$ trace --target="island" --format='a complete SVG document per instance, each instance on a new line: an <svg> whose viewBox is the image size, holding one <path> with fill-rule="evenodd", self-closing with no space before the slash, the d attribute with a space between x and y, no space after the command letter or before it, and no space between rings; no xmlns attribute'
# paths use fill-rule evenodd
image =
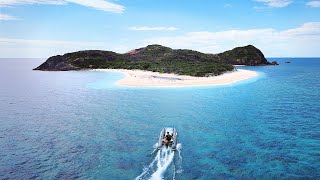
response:
<svg viewBox="0 0 320 180"><path fill-rule="evenodd" d="M273 65L278 65L277 61L268 62L261 51L252 45L248 45L243 47L237 47L231 50L217 54L208 54L186 49L174 49L160 45L148 45L146 47L135 49L123 54L110 51L92 50L79 51L50 57L42 64L33 70L50 71L90 70L113 71L121 72L127 74L126 78L117 82L119 85L134 86L181 86L204 85L215 85L226 84L236 82L253 77L257 75L254 71L242 70L237 70L235 66L240 65L252 66Z"/></svg>

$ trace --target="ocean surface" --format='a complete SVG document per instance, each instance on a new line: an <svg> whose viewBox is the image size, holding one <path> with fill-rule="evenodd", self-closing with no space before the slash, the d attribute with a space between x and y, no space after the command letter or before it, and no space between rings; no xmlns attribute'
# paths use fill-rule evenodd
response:
<svg viewBox="0 0 320 180"><path fill-rule="evenodd" d="M31 71L46 59L0 59L0 179L140 179L157 178L174 179L250 179L254 178L261 179L300 179L305 178L320 179L320 58L295 58L285 59L269 58L279 62L280 66L244 67L237 67L258 71L259 77L231 85L185 88L128 88L113 86L114 82L122 78L123 74L93 71L51 72ZM161 129L167 126L177 127L178 133L179 149L173 152L163 149L159 151L154 150ZM288 60L291 64L284 64Z"/></svg>

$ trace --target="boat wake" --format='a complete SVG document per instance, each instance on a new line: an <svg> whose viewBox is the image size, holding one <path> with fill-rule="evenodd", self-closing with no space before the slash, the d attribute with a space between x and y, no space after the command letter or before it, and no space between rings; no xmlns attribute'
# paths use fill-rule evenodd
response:
<svg viewBox="0 0 320 180"><path fill-rule="evenodd" d="M181 144L177 144L176 152L175 150L174 152L171 148L163 147L162 149L158 150L154 150L153 153L155 156L151 163L148 166L144 168L143 173L136 177L136 180L153 179L151 180L166 179L175 179L176 175L183 172L182 167L181 146L182 148ZM157 147L157 144L154 146Z"/></svg>

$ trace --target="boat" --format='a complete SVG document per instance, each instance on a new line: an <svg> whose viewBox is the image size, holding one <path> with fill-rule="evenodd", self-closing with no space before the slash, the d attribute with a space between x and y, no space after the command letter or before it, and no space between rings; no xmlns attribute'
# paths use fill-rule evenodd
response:
<svg viewBox="0 0 320 180"><path fill-rule="evenodd" d="M165 146L165 147L170 148L173 150L176 150L176 145L177 147L178 139L177 141L178 134L176 129L171 127L166 127L165 129L164 127L160 133L158 144L158 149L160 149ZM172 137L171 141L167 141L166 139L166 135L169 133Z"/></svg>

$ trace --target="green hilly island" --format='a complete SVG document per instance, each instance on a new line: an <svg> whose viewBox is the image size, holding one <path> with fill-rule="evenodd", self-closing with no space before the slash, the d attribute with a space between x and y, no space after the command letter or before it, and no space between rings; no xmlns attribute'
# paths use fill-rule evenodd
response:
<svg viewBox="0 0 320 180"><path fill-rule="evenodd" d="M265 65L277 65L277 62L268 62L261 51L255 47L251 45L240 47L218 54L207 54L192 50L182 49L171 49L171 48L159 45L149 45L146 47L132 50L126 53L122 54L110 51L92 50L88 50L69 53L62 55L53 56L49 58L42 64L33 70L54 71L66 71L73 70L96 69L119 69L142 70L164 73L172 73L182 75L187 75L200 77L220 75L225 72L234 70L234 65L246 65L250 66Z"/></svg>

